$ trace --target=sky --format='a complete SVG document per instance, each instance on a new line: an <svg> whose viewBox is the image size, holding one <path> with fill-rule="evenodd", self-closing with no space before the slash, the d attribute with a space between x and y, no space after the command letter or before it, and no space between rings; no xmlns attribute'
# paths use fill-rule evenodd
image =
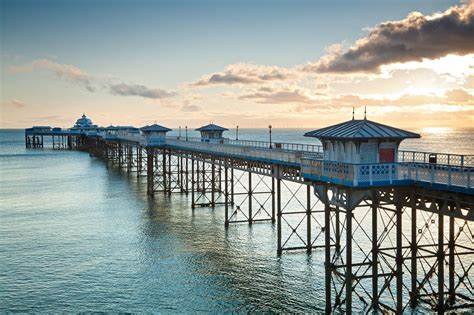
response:
<svg viewBox="0 0 474 315"><path fill-rule="evenodd" d="M21 128L39 125L70 127L83 112L99 125L144 125L155 123L170 127L186 126L195 127L212 122L228 127L265 127L271 124L277 128L317 128L351 119L354 107L356 120L363 118L366 106L368 119L403 128L444 127L474 127L474 2L437 0L341 1L263 0L173 1L129 0L0 0L0 128Z"/></svg>

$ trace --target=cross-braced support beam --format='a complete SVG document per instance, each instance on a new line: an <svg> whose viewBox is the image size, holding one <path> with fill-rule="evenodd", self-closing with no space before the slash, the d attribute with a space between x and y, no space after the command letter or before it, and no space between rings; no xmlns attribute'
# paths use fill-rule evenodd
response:
<svg viewBox="0 0 474 315"><path fill-rule="evenodd" d="M330 187L322 184L316 191L325 204L325 240L327 245L325 254L326 288L331 288L330 292L326 291L326 311L364 311L386 311L400 314L412 310L434 310L441 314L449 310L474 307L473 288L469 273L473 265L474 243L472 222L455 216L464 201L458 199L456 204L443 198L427 199L411 191L400 188L387 191L375 189L360 191L339 187ZM341 229L345 231L340 250L330 244L335 224L341 224ZM335 212L337 206L344 215L336 219Z"/></svg>

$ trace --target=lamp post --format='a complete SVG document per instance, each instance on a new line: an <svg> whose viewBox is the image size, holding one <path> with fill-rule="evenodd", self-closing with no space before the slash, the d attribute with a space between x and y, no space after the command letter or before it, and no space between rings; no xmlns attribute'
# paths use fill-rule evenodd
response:
<svg viewBox="0 0 474 315"><path fill-rule="evenodd" d="M188 135L187 130L187 126L185 126L185 133L186 141L188 141Z"/></svg>
<svg viewBox="0 0 474 315"><path fill-rule="evenodd" d="M269 130L269 134L270 148L272 148L272 125L270 125L268 126Z"/></svg>
<svg viewBox="0 0 474 315"><path fill-rule="evenodd" d="M181 126L179 126L179 140L181 137Z"/></svg>
<svg viewBox="0 0 474 315"><path fill-rule="evenodd" d="M238 135L239 127L237 124L236 129L236 140L238 140Z"/></svg>

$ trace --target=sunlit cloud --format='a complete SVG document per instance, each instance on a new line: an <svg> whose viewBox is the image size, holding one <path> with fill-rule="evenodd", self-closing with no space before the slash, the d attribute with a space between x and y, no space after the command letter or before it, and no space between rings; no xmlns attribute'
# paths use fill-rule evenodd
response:
<svg viewBox="0 0 474 315"><path fill-rule="evenodd" d="M241 100L254 100L258 103L267 104L273 104L296 103L310 103L313 99L303 91L299 89L283 89L279 90L270 88L269 87L265 87L257 90L257 91L247 94L242 95L238 98Z"/></svg>
<svg viewBox="0 0 474 315"><path fill-rule="evenodd" d="M0 103L2 107L20 108L23 108L27 106L27 104L21 101L16 99L13 99L11 100L0 102Z"/></svg>
<svg viewBox="0 0 474 315"><path fill-rule="evenodd" d="M176 95L176 93L157 88L150 88L144 85L138 84L115 83L116 79L105 78L97 75L93 75L89 74L75 66L67 64L62 64L46 59L38 59L29 63L21 65L13 65L9 68L11 73L16 74L33 72L37 70L44 70L51 71L56 78L65 80L79 85L85 87L87 91L94 92L101 88L107 88L111 94L121 96L137 96L152 99L159 99L171 97Z"/></svg>
<svg viewBox="0 0 474 315"><path fill-rule="evenodd" d="M185 104L181 107L181 111L186 112L198 112L202 110L202 108L200 106L188 104Z"/></svg>
<svg viewBox="0 0 474 315"><path fill-rule="evenodd" d="M38 59L29 63L21 65L16 65L10 66L10 73L23 73L32 72L38 70L47 70L52 72L56 77L61 79L65 79L71 82L79 84L85 88L90 92L93 92L97 89L94 85L94 78L80 69L72 65L58 63L47 59Z"/></svg>
<svg viewBox="0 0 474 315"><path fill-rule="evenodd" d="M440 58L449 54L462 55L474 53L474 3L470 2L463 5L452 7L442 13L437 13L426 16L418 12L412 12L404 20L383 22L370 29L368 35L356 41L355 45L346 50L339 46L332 46L325 56L318 60L303 67L304 71L323 73L379 72L381 66L389 64Z"/></svg>
<svg viewBox="0 0 474 315"><path fill-rule="evenodd" d="M266 66L249 63L241 63L237 64L228 65L224 71L203 76L202 78L195 82L191 83L191 85L196 86L225 85L252 84L261 84L273 81L282 81L294 78L296 74L293 70L274 66Z"/></svg>
<svg viewBox="0 0 474 315"><path fill-rule="evenodd" d="M114 84L110 85L110 92L115 95L128 96L140 96L144 98L159 99L171 97L175 95L175 93L166 91L162 89L152 89L147 87L143 85L131 84L119 83L121 84Z"/></svg>

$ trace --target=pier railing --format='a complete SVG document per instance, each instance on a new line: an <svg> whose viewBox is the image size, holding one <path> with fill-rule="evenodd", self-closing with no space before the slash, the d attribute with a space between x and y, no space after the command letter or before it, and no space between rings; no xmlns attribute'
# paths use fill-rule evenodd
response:
<svg viewBox="0 0 474 315"><path fill-rule="evenodd" d="M424 163L439 164L455 166L467 166L474 167L474 155L447 154L447 153L422 152L402 150L399 150L398 157L398 162L409 162Z"/></svg>
<svg viewBox="0 0 474 315"><path fill-rule="evenodd" d="M290 151L294 151L318 153L322 155L323 151L323 147L321 145L301 144L295 143L273 142L254 140L238 140L226 138L218 139L205 139L197 137L185 137L181 136L173 137L169 136L165 138L171 140L176 140L194 142L198 142L216 144L220 144L238 146L242 146L255 148L270 149L278 149Z"/></svg>
<svg viewBox="0 0 474 315"><path fill-rule="evenodd" d="M362 186L403 184L416 183L426 184L433 186L439 185L451 187L456 187L460 190L470 189L474 189L474 167L461 166L438 164L405 162L393 163L361 164L355 164L302 158L302 171L303 175L313 179L329 181L352 186Z"/></svg>
<svg viewBox="0 0 474 315"><path fill-rule="evenodd" d="M269 147L257 147L208 142L178 140L167 138L165 144L175 148L187 149L216 154L237 157L266 161L272 163L276 163L289 164L297 166L301 163L301 159L303 156L303 151L294 151L279 149L272 149Z"/></svg>

